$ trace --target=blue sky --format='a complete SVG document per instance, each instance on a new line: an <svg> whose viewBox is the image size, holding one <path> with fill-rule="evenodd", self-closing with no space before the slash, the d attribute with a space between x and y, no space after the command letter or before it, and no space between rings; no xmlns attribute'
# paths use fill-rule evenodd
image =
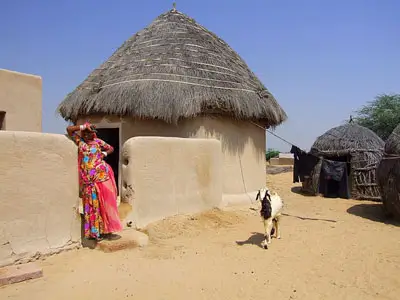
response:
<svg viewBox="0 0 400 300"><path fill-rule="evenodd" d="M274 132L302 148L309 148L317 136L334 126L339 125L355 110L381 93L400 93L400 0L337 0L333 1L313 0L256 0L252 1L232 0L177 0L177 9L193 18L198 22L224 39L245 61L277 99L289 116L288 120ZM80 0L58 1L4 0L1 5L0 16L0 68L41 75L43 79L43 132L60 133L64 131L65 123L55 112L57 105L95 68L104 61L129 37L149 24L160 14L172 8L172 1L160 0L135 1L131 0ZM268 146L287 152L291 147L268 134Z"/></svg>

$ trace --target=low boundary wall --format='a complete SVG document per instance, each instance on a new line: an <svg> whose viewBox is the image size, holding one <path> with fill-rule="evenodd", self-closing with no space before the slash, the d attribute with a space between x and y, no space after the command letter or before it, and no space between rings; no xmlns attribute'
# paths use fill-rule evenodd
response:
<svg viewBox="0 0 400 300"><path fill-rule="evenodd" d="M81 223L80 218L76 211L78 200L77 150L73 142L63 135L23 132L4 131L0 133L0 265L5 265L29 259L34 256L48 254L79 245L81 237Z"/></svg>
<svg viewBox="0 0 400 300"><path fill-rule="evenodd" d="M136 227L141 228L152 222L174 215L199 212L220 206L222 202L222 183L221 172L222 168L221 155L221 144L218 140L210 139L199 139L152 137L134 137L124 143L122 151L122 199L132 205L132 211L124 221L132 221Z"/></svg>

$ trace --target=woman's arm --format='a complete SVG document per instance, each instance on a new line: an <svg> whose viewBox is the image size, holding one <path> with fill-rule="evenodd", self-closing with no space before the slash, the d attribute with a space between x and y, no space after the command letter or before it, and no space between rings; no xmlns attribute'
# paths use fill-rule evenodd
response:
<svg viewBox="0 0 400 300"><path fill-rule="evenodd" d="M113 153L114 152L114 148L110 145L104 141L98 138L96 139L100 146L102 151L103 151L103 154L106 153L105 156L107 156Z"/></svg>
<svg viewBox="0 0 400 300"><path fill-rule="evenodd" d="M86 128L86 125L79 125L81 126L75 125L71 125L73 126L68 126L67 129L68 136L74 141L76 145L79 145L82 141L81 137L77 132Z"/></svg>
<svg viewBox="0 0 400 300"><path fill-rule="evenodd" d="M67 132L70 137L74 136L73 135L76 131L80 131L80 129L81 131L80 126L76 125L71 125L73 126L68 126L67 128Z"/></svg>

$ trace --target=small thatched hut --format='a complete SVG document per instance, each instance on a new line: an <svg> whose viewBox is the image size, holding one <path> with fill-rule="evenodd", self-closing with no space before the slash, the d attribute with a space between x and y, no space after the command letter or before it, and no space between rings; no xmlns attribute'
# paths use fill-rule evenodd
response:
<svg viewBox="0 0 400 300"><path fill-rule="evenodd" d="M96 123L101 137L118 149L127 139L137 136L155 136L193 138L216 138L222 141L224 160L224 178L223 193L228 194L240 194L256 190L265 184L265 149L266 145L265 128L277 126L286 119L286 115L275 99L235 51L221 39L186 15L174 9L159 16L146 28L140 31L127 40L109 59L91 73L75 90L71 92L59 106L58 111L64 119L79 124L87 119ZM118 157L114 157L113 167L118 174Z"/></svg>
<svg viewBox="0 0 400 300"><path fill-rule="evenodd" d="M386 141L384 155L377 169L377 177L384 209L385 213L389 216L393 216L400 219L400 125L398 125Z"/></svg>
<svg viewBox="0 0 400 300"><path fill-rule="evenodd" d="M319 162L315 167L312 175L312 179L314 186L314 191L318 193L338 195L340 190L344 185L348 192L349 197L354 199L381 200L376 178L376 169L383 153L384 141L371 130L351 122L350 123L333 128L317 138L309 153L322 159ZM323 176L323 171L327 171L323 167L324 160L328 161L335 167L331 162L344 162L344 168L347 174L344 174L347 180L342 186L336 181Z"/></svg>

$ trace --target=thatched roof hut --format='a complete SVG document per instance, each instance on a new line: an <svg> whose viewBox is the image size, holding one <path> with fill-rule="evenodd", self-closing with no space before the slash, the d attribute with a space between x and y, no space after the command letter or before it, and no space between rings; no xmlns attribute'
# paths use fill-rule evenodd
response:
<svg viewBox="0 0 400 300"><path fill-rule="evenodd" d="M233 194L240 194L256 190L265 184L265 150L266 144L265 127L274 127L282 123L287 117L284 111L273 96L249 68L243 60L227 43L186 15L173 9L156 18L149 26L134 35L123 43L110 58L93 71L75 90L68 94L57 110L64 119L79 124L87 120L97 124L99 128L119 128L113 135L119 135L119 147L128 139L135 136L155 136L191 138L216 138L221 141L224 155L224 193ZM114 138L103 135L100 130L98 135L105 140Z"/></svg>
<svg viewBox="0 0 400 300"><path fill-rule="evenodd" d="M385 153L378 167L377 172L378 183L385 213L389 216L393 216L400 219L400 123L388 138L385 144Z"/></svg>
<svg viewBox="0 0 400 300"><path fill-rule="evenodd" d="M367 128L354 123L348 123L331 129L326 132L317 138L311 148L311 152L320 156L327 157L345 156L355 151L365 150L374 152L383 150L384 144L383 140L372 131Z"/></svg>
<svg viewBox="0 0 400 300"><path fill-rule="evenodd" d="M311 148L310 153L325 160L347 162L347 167L350 192L352 198L357 199L361 199L380 200L380 194L377 186L375 172L377 166L383 154L384 143L382 139L369 129L356 124L352 122L333 128L322 135L318 137ZM314 173L315 182L319 182L321 164L317 164L318 169Z"/></svg>
<svg viewBox="0 0 400 300"><path fill-rule="evenodd" d="M105 62L96 69L73 91L65 99L59 106L58 110L62 117L68 120L76 121L80 116L97 115L110 115L157 119L175 123L181 118L190 118L203 114L216 113L244 120L257 120L268 126L277 126L286 119L286 115L273 96L260 81L243 60L227 43L186 15L174 9L159 16L147 27L131 37Z"/></svg>

